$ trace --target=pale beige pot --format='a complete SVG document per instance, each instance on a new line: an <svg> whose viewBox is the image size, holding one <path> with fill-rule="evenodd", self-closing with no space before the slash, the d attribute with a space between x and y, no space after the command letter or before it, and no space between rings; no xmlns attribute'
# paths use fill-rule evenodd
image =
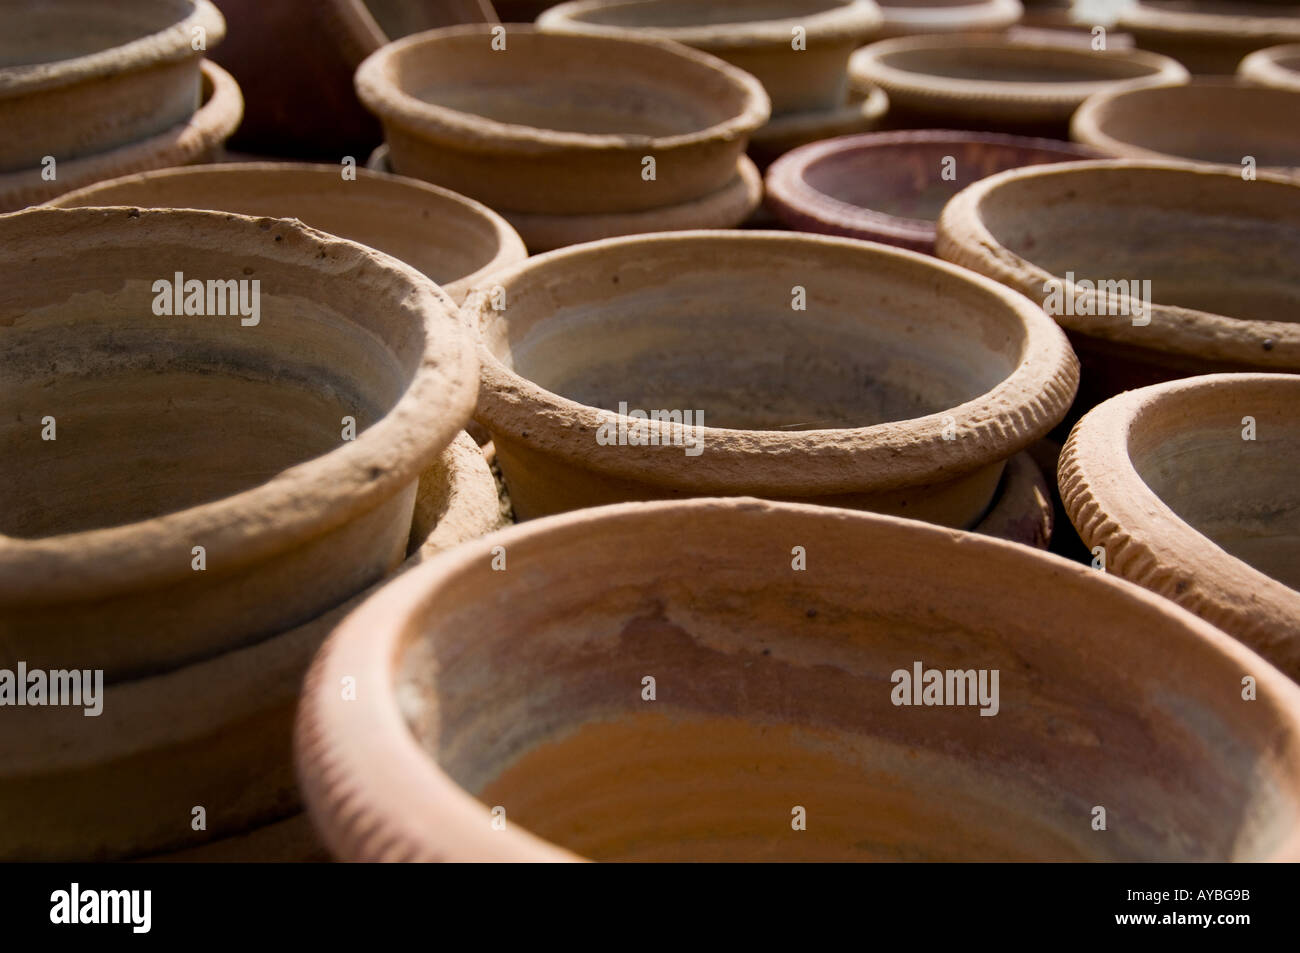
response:
<svg viewBox="0 0 1300 953"><path fill-rule="evenodd" d="M882 89L872 86L850 94L850 100L838 109L789 113L775 117L750 138L749 155L764 169L772 162L789 151L809 143L842 136L867 133L879 127L888 112L888 98Z"/></svg>
<svg viewBox="0 0 1300 953"><path fill-rule="evenodd" d="M680 232L611 240L550 253L496 274L497 296L474 292L462 312L480 328L482 375L476 419L489 430L519 520L602 503L693 495L759 495L894 512L955 526L973 526L989 508L1006 460L1055 426L1069 405L1077 383L1077 364L1058 328L1030 301L978 276L910 252L844 239L776 232ZM632 412L678 411L677 420L647 422L644 447Z"/></svg>
<svg viewBox="0 0 1300 953"><path fill-rule="evenodd" d="M120 209L39 209L0 218L0 266L9 277L0 316L0 412L6 506L0 528L0 642L31 668L103 668L108 681L142 676L215 655L314 618L391 571L403 559L419 474L462 427L473 407L476 364L472 342L449 297L423 275L389 256L288 221L212 212ZM180 273L188 280L259 282L260 321L235 315L156 315L157 283Z"/></svg>
<svg viewBox="0 0 1300 953"><path fill-rule="evenodd" d="M1241 61L1237 74L1239 79L1250 84L1300 92L1300 43L1272 47L1252 53Z"/></svg>
<svg viewBox="0 0 1300 953"><path fill-rule="evenodd" d="M130 173L215 160L226 141L239 124L243 113L243 98L235 79L211 62L203 61L201 65L203 87L203 104L187 121L146 139L99 154L64 161L56 158L55 164L0 174L0 212L13 211L40 204L66 192Z"/></svg>
<svg viewBox="0 0 1300 953"><path fill-rule="evenodd" d="M200 64L204 50L217 46L224 35L226 23L209 0L137 0L125 5L85 0L42 0L6 12L0 46L0 174L39 167L46 155L61 161L96 155L149 138L188 121L200 103Z"/></svg>
<svg viewBox="0 0 1300 953"><path fill-rule="evenodd" d="M545 34L513 24L499 39L507 48L495 51L489 27L455 27L424 33L386 46L363 62L355 77L359 96L383 123L392 171L452 188L503 212L562 215L636 212L684 203L718 192L733 180L750 133L768 120L769 102L757 80L716 58L667 41Z"/></svg>
<svg viewBox="0 0 1300 953"><path fill-rule="evenodd" d="M1121 14L1117 25L1134 35L1139 47L1174 57L1195 74L1232 75L1244 56L1261 48L1300 41L1300 3L1253 0L1139 0Z"/></svg>
<svg viewBox="0 0 1300 953"><path fill-rule="evenodd" d="M675 41L718 56L758 78L771 98L773 114L836 109L844 102L846 91L845 67L854 48L878 35L884 20L874 0L740 0L724 4L699 3L694 0L632 0L623 3L606 0L580 0L554 6L538 17L537 26L544 31L611 37L651 36ZM800 35L804 47L795 46Z"/></svg>
<svg viewBox="0 0 1300 953"><path fill-rule="evenodd" d="M880 35L885 37L956 32L993 32L1005 29L1019 22L1024 14L1024 8L1020 0L878 0L885 21Z"/></svg>
<svg viewBox="0 0 1300 953"><path fill-rule="evenodd" d="M1054 317L1067 330L1084 366L1078 409L1082 411L1121 391L1187 375L1229 370L1300 371L1300 326L1294 319L1300 303L1300 186L1289 180L1264 174L1249 182L1238 172L1207 166L1168 165L1131 159L1046 165L1008 171L971 184L946 205L938 223L937 254L1000 281L1057 312ZM1099 282L1150 281L1151 307L1140 315L1109 287Z"/></svg>
<svg viewBox="0 0 1300 953"><path fill-rule="evenodd" d="M381 586L381 582L308 623L245 648L150 677L106 685L101 716L86 718L80 708L34 707L6 709L0 732L6 757L0 765L0 811L7 821L0 833L0 859L52 861L102 860L194 849L258 860L257 850L275 851L283 832L257 829L277 825L299 808L290 755L293 715L304 675L316 650L336 625ZM501 527L495 482L480 449L462 433L421 476L408 558L385 582L442 551ZM191 827L193 806L205 806L207 829L197 832Z"/></svg>
<svg viewBox="0 0 1300 953"><path fill-rule="evenodd" d="M296 761L311 818L334 857L349 860L1266 860L1300 859L1300 689L1258 655L1172 603L1109 575L1019 546L894 517L743 499L627 505L565 515L498 533L442 556L377 594L335 631L308 676L295 734ZM894 705L897 673L919 662L927 669L979 672L998 671L998 707ZM346 676L357 678L357 701L342 701L337 687ZM1257 701L1240 699L1242 673L1257 678ZM806 547L806 570L791 569L794 546ZM1107 830L1092 830L1097 806L1106 810ZM494 551L504 553L505 571L493 570Z"/></svg>
<svg viewBox="0 0 1300 953"><path fill-rule="evenodd" d="M1300 469L1299 377L1287 375L1230 374L1196 377L1127 392L1097 407L1076 426L1061 458L1059 480L1067 511L1085 543L1105 550L1107 571L1131 580L1178 603L1241 640L1292 677L1300 680Z"/></svg>
<svg viewBox="0 0 1300 953"><path fill-rule="evenodd" d="M103 182L60 197L49 204L65 208L91 206L134 206L148 208L202 208L260 217L297 218L307 225L389 254L422 271L460 304L469 290L494 270L528 257L522 240L508 222L481 203L425 182L353 168L346 179L341 166L276 163L231 163L204 167L161 170Z"/></svg>

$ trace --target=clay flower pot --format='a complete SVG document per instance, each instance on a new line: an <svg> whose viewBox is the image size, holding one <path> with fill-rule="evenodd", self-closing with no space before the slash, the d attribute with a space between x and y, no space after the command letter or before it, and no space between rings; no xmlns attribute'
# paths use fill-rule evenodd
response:
<svg viewBox="0 0 1300 953"><path fill-rule="evenodd" d="M886 37L954 32L992 32L1006 29L1019 21L1025 12L1020 0L878 0L884 19L882 35Z"/></svg>
<svg viewBox="0 0 1300 953"><path fill-rule="evenodd" d="M201 65L203 84L203 104L188 120L155 136L99 154L65 161L56 158L55 179L49 180L43 175L44 167L40 166L16 172L0 173L0 212L14 211L42 203L61 194L96 182L130 173L212 161L240 122L243 111L243 99L238 85L230 75L212 63L205 61Z"/></svg>
<svg viewBox="0 0 1300 953"><path fill-rule="evenodd" d="M387 587L336 629L308 676L295 734L295 755L308 811L331 854L343 860L1164 860L1294 860L1300 857L1300 688L1250 650L1167 600L1094 570L1019 546L887 516L741 499L626 505L576 513L501 532L452 551ZM926 700L908 684L918 666L955 686ZM1245 673L1257 679L1258 701L1239 698ZM806 571L792 570L792 546L807 547ZM343 677L356 678L356 702L340 699ZM1107 830L1092 830L1097 806L1106 812ZM506 571L492 570L495 547L505 553Z"/></svg>
<svg viewBox="0 0 1300 953"><path fill-rule="evenodd" d="M355 77L359 96L383 121L392 170L457 190L502 212L562 215L636 212L686 203L715 193L732 183L749 134L768 119L768 101L757 81L714 57L663 41L541 34L528 27L512 26L504 37L506 50L493 50L493 37L486 27L454 27L425 33L388 45L364 62Z"/></svg>
<svg viewBox="0 0 1300 953"><path fill-rule="evenodd" d="M1087 545L1105 549L1106 570L1166 596L1244 642L1296 680L1300 678L1300 486L1296 479L1300 426L1294 411L1300 404L1300 378L1291 375L1227 374L1190 378L1125 393L1097 407L1076 426L1062 456L1059 479L1066 510Z"/></svg>
<svg viewBox="0 0 1300 953"><path fill-rule="evenodd" d="M1300 185L1272 175L1245 182L1240 173L1209 166L1170 165L1130 160L1113 160L1032 167L1004 172L971 185L946 204L938 225L937 253L944 258L991 277L1036 300L1067 329L1084 368L1080 410L1121 391L1179 377L1225 370L1300 371L1300 328L1294 317L1300 282Z"/></svg>
<svg viewBox="0 0 1300 953"><path fill-rule="evenodd" d="M748 154L763 168L782 155L802 145L835 137L866 133L878 127L888 111L888 96L878 87L869 87L860 91L860 99L850 95L850 101L838 109L789 113L775 117L751 136Z"/></svg>
<svg viewBox="0 0 1300 953"><path fill-rule="evenodd" d="M944 203L969 183L1005 169L1091 157L1091 151L1058 141L991 134L938 131L905 131L846 137L804 146L779 160L766 175L766 203L776 216L792 229L878 241L933 254L936 222Z"/></svg>
<svg viewBox="0 0 1300 953"><path fill-rule="evenodd" d="M339 166L274 163L231 164L195 168L162 170L100 183L63 196L51 203L59 207L116 206L203 208L259 217L296 218L310 226L400 258L433 279L459 304L474 285L496 268L523 260L528 254L521 239L504 219L480 203L427 183L358 169L354 180L344 180Z"/></svg>
<svg viewBox="0 0 1300 953"><path fill-rule="evenodd" d="M1241 61L1237 74L1239 79L1250 84L1300 92L1300 43L1267 48L1251 54Z"/></svg>
<svg viewBox="0 0 1300 953"><path fill-rule="evenodd" d="M147 139L186 122L199 106L202 50L220 43L225 31L224 19L210 0L138 0L129 13L110 10L94 0L49 0L27 5L7 16L0 44L0 100L0 174L39 167L47 154L61 162L102 153ZM194 48L200 35L205 45Z"/></svg>
<svg viewBox="0 0 1300 953"><path fill-rule="evenodd" d="M580 0L551 7L536 20L539 30L609 37L656 37L675 41L718 56L758 78L769 93L773 115L795 112L836 110L844 103L846 92L845 66L852 50L878 33L884 19L873 0L742 0L721 6L686 0L632 0L623 3L604 0ZM801 35L803 48L795 46Z"/></svg>
<svg viewBox="0 0 1300 953"><path fill-rule="evenodd" d="M1077 383L1075 360L1058 328L1033 304L989 281L912 253L843 239L775 232L680 232L611 240L545 254L494 275L499 294L471 293L462 313L480 328L482 377L476 418L489 432L519 520L601 503L689 495L757 495L895 512L963 528L979 522L994 494L1006 460L1056 425L1068 407ZM637 423L637 415L676 411L676 418Z"/></svg>
<svg viewBox="0 0 1300 953"><path fill-rule="evenodd" d="M1283 3L1276 0L1254 0L1247 2L1227 0L1141 0L1124 10L1118 21L1120 27L1134 35L1139 47L1174 57L1195 74L1232 75L1244 56L1261 48L1300 41L1300 3Z"/></svg>
<svg viewBox="0 0 1300 953"><path fill-rule="evenodd" d="M1300 169L1300 137L1295 134L1294 121L1300 114L1300 89L1291 91L1238 84L1229 79L1198 79L1190 84L1103 93L1089 98L1072 117L1071 137L1109 155L1133 159L1182 160L1230 164L1240 170L1245 156L1252 156L1257 168L1286 174ZM1191 122L1170 122L1170 116L1195 117Z"/></svg>
<svg viewBox="0 0 1300 953"><path fill-rule="evenodd" d="M37 209L0 218L0 264L10 278L0 316L0 347L6 356L0 390L1 437L8 452L0 546L0 642L32 669L103 668L106 681L141 676L214 655L310 620L388 573L404 556L419 475L460 430L473 407L476 366L472 342L450 299L424 276L393 258L291 222L202 211L119 209Z"/></svg>
<svg viewBox="0 0 1300 953"><path fill-rule="evenodd" d="M890 100L890 123L1032 132L1064 138L1071 114L1086 98L1099 92L1187 81L1188 73L1170 58L1135 50L1094 51L1066 43L1021 43L992 33L906 37L881 41L854 52L848 68L854 83L872 83L884 88Z"/></svg>

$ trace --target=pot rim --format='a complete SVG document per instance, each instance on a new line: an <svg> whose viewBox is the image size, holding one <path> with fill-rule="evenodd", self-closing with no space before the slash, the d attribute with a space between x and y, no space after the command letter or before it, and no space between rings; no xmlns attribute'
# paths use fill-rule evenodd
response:
<svg viewBox="0 0 1300 953"><path fill-rule="evenodd" d="M936 253L944 259L990 276L1027 296L1040 300L1045 283L1053 280L1074 295L1075 286L1003 246L983 223L980 205L993 191L1027 179L1098 171L1120 174L1130 171L1158 171L1170 175L1240 179L1240 174L1229 167L1201 163L1124 159L1103 159L1033 166L1005 171L978 181L959 192L945 206L938 223ZM1300 324L1233 317L1190 308L1152 302L1150 326L1134 327L1127 318L1105 320L1094 316L1056 315L1056 323L1076 333L1153 351L1254 365L1300 368ZM1293 188L1300 187L1289 178L1260 171L1256 181ZM1269 351L1260 347L1259 341L1269 339L1275 343Z"/></svg>
<svg viewBox="0 0 1300 953"><path fill-rule="evenodd" d="M769 96L756 78L712 55L673 42L643 37L633 39L546 33L529 26L511 25L508 36L541 38L541 42L581 40L588 43L617 44L631 56L649 49L698 69L712 71L736 90L744 102L738 113L704 128L669 136L580 133L504 122L420 99L398 86L392 77L393 61L415 49L429 56L429 50L444 41L467 36L490 36L492 27L486 24L464 24L420 33L385 45L362 62L355 75L355 88L364 105L385 123L392 123L427 140L451 144L458 148L489 152L540 153L585 150L613 152L634 149L666 150L742 139L766 122L771 112Z"/></svg>
<svg viewBox="0 0 1300 953"><path fill-rule="evenodd" d="M964 3L938 6L896 6L888 0L881 1L885 29L892 30L924 31L928 33L959 32L976 30L997 31L1014 25L1020 21L1025 11L1021 0L968 0Z"/></svg>
<svg viewBox="0 0 1300 953"><path fill-rule="evenodd" d="M571 512L519 524L454 549L390 585L342 622L319 653L307 677L295 727L294 761L305 804L324 842L338 859L377 861L572 861L585 859L516 825L493 831L489 807L458 785L418 743L395 699L394 676L414 622L429 613L463 573L488 565L493 546L517 547L560 532L657 521L663 526L690 522L711 511L799 515L811 523L859 524L883 545L904 534L929 538L935 548L960 545L960 557L990 563L1013 558L1029 572L1051 571L1101 595L1182 624L1188 636L1215 653L1229 667L1256 673L1261 698L1274 698L1278 720L1300 733L1300 687L1247 647L1173 603L1133 583L1021 544L883 514L740 497L624 503ZM357 701L344 708L336 703L341 676L355 677ZM1300 832L1293 832L1273 852L1286 858L1300 852ZM430 810L436 810L437 823L430 823Z"/></svg>
<svg viewBox="0 0 1300 953"><path fill-rule="evenodd" d="M1283 57L1300 59L1300 42L1274 46L1252 52L1242 59L1238 67L1237 76L1242 81L1266 87L1300 91L1300 70L1290 68L1282 65L1280 61Z"/></svg>
<svg viewBox="0 0 1300 953"><path fill-rule="evenodd" d="M191 42L194 28L203 28L209 46L217 46L225 35L226 24L223 16L211 0L168 0L155 3L159 9L166 5L189 8L189 12L181 19L155 32L120 45L92 53L56 61L0 68L0 101L144 70L165 63L201 57L205 51L192 49Z"/></svg>
<svg viewBox="0 0 1300 953"><path fill-rule="evenodd" d="M1230 41L1242 39L1272 41L1276 43L1292 42L1300 38L1300 17L1292 16L1268 17L1237 13L1221 12L1165 9L1138 2L1127 8L1120 15L1116 24L1119 28L1148 35L1182 39L1202 39Z"/></svg>
<svg viewBox="0 0 1300 953"><path fill-rule="evenodd" d="M173 558L176 552L188 552L195 538L236 555L235 566L268 559L372 510L410 485L464 425L474 406L474 345L450 298L427 277L395 258L289 220L251 217L211 211L101 207L62 209L42 207L0 217L0 234L45 222L60 224L59 234L85 237L91 228L110 235L135 226L142 248L168 239L192 247L202 238L227 251L228 242L263 234L261 225L279 230L286 240L273 245L278 261L308 264L325 252L354 269L369 269L389 274L394 288L391 306L423 321L424 344L420 363L398 401L374 424L333 450L290 467L264 483L215 500L132 523L28 539L0 536L0 601L9 606L37 605L138 591L188 577L189 563Z"/></svg>
<svg viewBox="0 0 1300 953"><path fill-rule="evenodd" d="M846 122L860 123L880 121L888 111L889 103L887 94L878 86L870 85L861 101L850 102L831 110L811 110L792 112L775 116L750 136L750 145L761 146L770 143L777 143L788 137L814 134L824 130L829 126Z"/></svg>
<svg viewBox="0 0 1300 953"><path fill-rule="evenodd" d="M591 267L582 260L636 244L649 256L659 247L695 242L730 243L737 248L790 245L846 251L870 259L919 265L936 277L976 287L1023 328L1024 342L1019 366L989 390L957 406L909 419L855 427L782 432L699 427L709 444L709 473L701 473L676 445L640 447L644 454L628 454L619 446L602 447L591 437L602 424L629 419L558 395L507 368L485 345L481 333L496 313L482 288L471 293L462 309L468 323L479 329L480 391L476 418L491 431L506 431L514 441L594 471L699 492L739 485L773 495L874 491L944 481L1005 459L1048 432L1068 410L1078 385L1078 363L1061 329L1036 305L1017 292L975 273L926 255L886 245L833 236L775 231L686 230L612 238L544 253L494 275L496 285L509 291L510 281L541 269ZM969 423L969 440L944 439L945 418ZM682 425L648 420L652 431L683 437Z"/></svg>

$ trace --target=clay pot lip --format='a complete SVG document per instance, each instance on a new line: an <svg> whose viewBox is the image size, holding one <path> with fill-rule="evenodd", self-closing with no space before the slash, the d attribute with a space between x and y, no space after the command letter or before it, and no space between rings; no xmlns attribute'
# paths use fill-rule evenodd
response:
<svg viewBox="0 0 1300 953"><path fill-rule="evenodd" d="M1261 697L1277 697L1278 718L1300 732L1300 687L1247 647L1173 603L1133 583L1021 544L892 516L798 503L780 503L745 497L623 503L560 514L520 524L455 548L393 583L349 616L320 651L306 680L295 729L294 761L304 799L317 830L335 857L348 860L464 861L477 860L575 861L584 859L513 824L503 831L492 830L490 808L458 785L419 744L399 709L394 690L396 668L418 618L430 614L440 599L451 597L457 579L490 563L492 546L519 547L576 528L609 532L611 526L657 521L662 525L689 524L718 511L732 516L797 515L814 524L860 525L884 545L904 534L929 538L935 547L959 547L960 558L1013 559L1033 571L1051 571L1076 585L1181 624L1196 641L1214 651L1230 667L1257 674ZM336 703L342 676L355 677L358 701L345 710ZM1300 852L1300 834L1293 833L1273 850L1276 857L1288 857ZM431 807L437 811L439 823L429 824Z"/></svg>
<svg viewBox="0 0 1300 953"><path fill-rule="evenodd" d="M90 235L137 229L141 246L169 240L192 247L199 235L226 251L273 230L285 238L269 248L277 260L308 266L323 252L356 269L384 272L392 278L392 308L424 318L423 358L403 394L382 418L340 447L291 467L264 483L238 493L144 521L32 539L0 536L0 601L9 606L44 604L140 590L188 577L191 569L173 553L188 552L195 538L233 554L238 566L271 558L372 510L407 487L454 437L473 410L476 361L473 342L450 298L425 276L403 262L366 247L284 219L258 218L211 211L99 207L64 209L42 207L0 216L0 235L53 226L58 232L44 240L86 241Z"/></svg>
<svg viewBox="0 0 1300 953"><path fill-rule="evenodd" d="M1300 42L1269 47L1253 52L1242 59L1238 68L1237 77L1244 82L1266 87L1300 91L1300 70L1281 65L1283 60L1300 62Z"/></svg>
<svg viewBox="0 0 1300 953"><path fill-rule="evenodd" d="M632 39L547 33L529 26L510 26L509 38L529 37L542 42L581 42L617 45L631 56L652 50L655 56L678 58L684 68L713 72L735 89L745 103L737 113L705 128L669 136L580 133L504 122L423 100L401 89L392 77L394 60L417 49L424 55L442 42L466 36L491 36L490 25L467 24L428 31L387 44L367 58L355 72L356 92L366 107L385 123L394 123L433 141L490 152L552 153L573 150L616 152L632 149L668 150L725 141L742 140L768 120L771 110L769 96L756 78L716 57L672 42L643 37Z"/></svg>
<svg viewBox="0 0 1300 953"><path fill-rule="evenodd" d="M1025 12L1021 0L968 0L964 3L936 6L923 4L919 6L895 5L898 0L880 0L886 37L906 35L977 31L993 32L1005 29L1019 23Z"/></svg>
<svg viewBox="0 0 1300 953"><path fill-rule="evenodd" d="M1286 43L1300 39L1300 16L1261 16L1257 14L1229 13L1225 4L1223 12L1184 10L1156 7L1140 2L1125 9L1116 21L1119 28L1149 35L1163 35L1171 38L1225 40L1247 39Z"/></svg>
<svg viewBox="0 0 1300 953"><path fill-rule="evenodd" d="M95 183L59 196L44 204L53 207L66 208L88 206L104 206L103 202L87 201L121 186L147 187L154 182L182 180L227 180L233 188L243 178L290 178L335 183L339 181L340 167L330 164L295 162L240 162L166 168L131 174ZM440 285L459 305L469 290L498 268L526 259L528 252L521 237L503 216L482 203L446 188L420 180L365 168L354 169L361 191L370 183L395 186L410 190L413 203L423 200L437 202L451 211L490 225L498 248L490 261L466 275Z"/></svg>
<svg viewBox="0 0 1300 953"><path fill-rule="evenodd" d="M803 26L809 42L860 42L874 34L884 24L884 16L874 0L821 0L828 9L805 16L711 24L706 23L668 27L608 25L581 20L586 14L611 7L658 6L659 0L573 0L548 8L536 20L537 27L544 31L606 36L635 37L653 36L712 51L732 51L768 47L789 48L792 27Z"/></svg>
<svg viewBox="0 0 1300 953"><path fill-rule="evenodd" d="M811 110L792 112L775 116L750 136L750 145L761 146L768 143L778 142L786 138L815 133L837 122L873 122L882 119L889 109L888 97L884 90L873 84L869 84L865 98L859 102L851 102L833 110Z"/></svg>
<svg viewBox="0 0 1300 953"><path fill-rule="evenodd" d="M0 68L0 100L15 98L155 67L163 63L201 57L203 51L195 51L191 45L194 29L203 28L209 45L216 46L225 35L225 19L211 0L153 0L154 6L160 13L168 7L178 13L184 8L189 8L184 17L153 33L118 46L71 58L49 62Z"/></svg>
<svg viewBox="0 0 1300 953"><path fill-rule="evenodd" d="M698 427L709 448L709 470L701 471L681 450L684 430L678 423L648 422L663 435L660 446L641 447L631 455L621 446L599 446L592 437L602 424L628 418L560 396L507 368L485 345L482 333L497 315L483 289L472 292L461 311L469 324L479 329L480 392L476 419L491 431L506 432L516 442L596 472L699 492L725 491L737 482L757 493L788 495L792 486L809 495L889 489L943 481L1005 459L1048 432L1068 409L1078 385L1078 362L1061 329L1032 301L990 279L926 255L886 245L832 236L776 231L688 230L613 238L551 251L495 274L495 285L509 292L512 281L542 269L589 268L608 252L637 246L649 257L660 247L689 243L730 244L742 255L747 247L800 246L810 251L828 249L921 268L939 279L976 287L1024 329L1023 353L1017 368L988 391L957 406L914 418L859 427L781 432ZM949 417L972 422L975 432L962 441L944 440L944 419Z"/></svg>
<svg viewBox="0 0 1300 953"><path fill-rule="evenodd" d="M932 253L936 237L936 221L894 215L850 203L817 189L807 181L806 174L815 164L850 153L883 147L940 146L947 144L982 144L1057 152L1063 157L1090 158L1097 156L1091 149L1059 140L1003 134L953 130L910 130L846 136L803 145L780 158L768 169L765 184L767 196L776 216L814 222L831 233L871 240L886 239L917 251Z"/></svg>
<svg viewBox="0 0 1300 953"><path fill-rule="evenodd" d="M995 278L1029 297L1041 297L1046 281L1056 281L1073 295L1075 286L1003 246L992 234L982 219L981 204L996 190L1015 187L1024 180L1050 176L1063 177L1099 172L1113 174L1158 172L1165 176L1212 177L1241 181L1239 172L1233 168L1202 163L1122 159L1105 159L1043 165L1007 170L971 184L948 201L939 219L936 251L942 258ZM1054 318L1063 327L1080 334L1162 352L1255 365L1300 368L1300 324L1233 317L1189 308L1152 302L1150 326L1134 328L1128 320L1099 321L1095 316L1059 315ZM1294 179L1261 171L1256 181L1296 188ZM1270 351L1258 346L1264 338L1275 342Z"/></svg>

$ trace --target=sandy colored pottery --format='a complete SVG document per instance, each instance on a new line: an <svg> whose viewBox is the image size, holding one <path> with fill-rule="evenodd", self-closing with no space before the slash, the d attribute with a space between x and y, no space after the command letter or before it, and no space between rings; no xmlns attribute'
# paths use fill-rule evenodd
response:
<svg viewBox="0 0 1300 953"><path fill-rule="evenodd" d="M724 4L699 3L692 0L581 0L552 7L537 19L539 30L611 37L656 37L675 41L718 56L759 79L769 94L773 114L837 109L845 101L847 60L854 48L878 35L883 19L875 0L740 0Z"/></svg>
<svg viewBox="0 0 1300 953"><path fill-rule="evenodd" d="M1230 79L1200 78L1190 84L1103 93L1089 98L1076 112L1071 123L1071 137L1106 154L1124 158L1203 162L1231 164L1241 171L1245 156L1253 160L1254 168L1283 173L1300 172L1300 89L1292 91L1239 84ZM1170 116L1192 117L1186 121L1170 122Z"/></svg>
<svg viewBox="0 0 1300 953"><path fill-rule="evenodd" d="M971 182L1009 168L1087 158L1091 151L1059 141L983 133L939 131L901 131L842 138L807 145L783 157L769 169L765 180L766 204L782 222L792 229L878 241L933 254L936 222L945 202Z"/></svg>
<svg viewBox="0 0 1300 953"><path fill-rule="evenodd" d="M1300 300L1300 184L1263 173L1253 182L1220 167L1114 160L1038 166L1001 173L967 187L945 206L938 225L937 254L1011 286L1049 310L1067 331L1084 367L1079 410L1119 392L1178 377L1229 370L1300 371L1300 326L1294 319Z"/></svg>
<svg viewBox="0 0 1300 953"><path fill-rule="evenodd" d="M666 41L543 34L525 26L513 26L495 38L487 27L454 27L425 33L386 46L364 62L355 76L359 96L383 121L392 171L439 184L480 200L501 212L558 215L626 213L678 205L719 192L733 181L750 133L768 120L768 99L756 80L719 59Z"/></svg>
<svg viewBox="0 0 1300 953"><path fill-rule="evenodd" d="M1251 54L1241 61L1237 74L1239 79L1250 84L1300 92L1300 43L1267 48Z"/></svg>
<svg viewBox="0 0 1300 953"><path fill-rule="evenodd" d="M887 37L955 32L993 32L1005 29L1017 23L1023 15L1024 9L1020 0L878 0L884 19L881 35Z"/></svg>
<svg viewBox="0 0 1300 953"><path fill-rule="evenodd" d="M1300 480L1300 419L1300 376L1231 373L1190 378L1125 393L1097 407L1076 426L1061 458L1060 489L1069 515L1088 547L1103 547L1107 570L1175 601L1243 642L1291 676L1300 681Z"/></svg>
<svg viewBox="0 0 1300 953"><path fill-rule="evenodd" d="M217 46L225 33L224 19L210 0L135 0L126 11L92 0L47 0L8 7L0 17L0 141L0 174L39 167L48 155L60 162L100 154L156 136L187 121L199 106L201 91L200 63L205 49Z"/></svg>
<svg viewBox="0 0 1300 953"><path fill-rule="evenodd" d="M297 218L312 227L393 255L429 276L459 304L471 288L494 269L523 260L528 254L520 237L504 219L480 203L428 183L359 169L353 178L344 179L340 166L275 163L252 163L163 170L103 182L63 196L51 203L59 207L116 206L204 208L258 217Z"/></svg>
<svg viewBox="0 0 1300 953"><path fill-rule="evenodd" d="M451 300L426 277L389 256L288 221L191 210L41 209L0 217L0 264L11 278L0 311L0 418L6 503L0 523L0 643L32 669L103 668L106 681L144 676L248 644L316 617L395 568L404 556L419 475L461 428L474 406L475 347Z"/></svg>
<svg viewBox="0 0 1300 953"><path fill-rule="evenodd" d="M805 144L839 136L865 133L877 128L888 111L888 98L884 91L874 86L862 90L860 96L851 95L848 102L835 110L789 113L773 118L750 138L749 155L763 168L782 155Z"/></svg>
<svg viewBox="0 0 1300 953"><path fill-rule="evenodd" d="M204 104L185 122L153 137L97 155L64 161L56 160L53 179L46 177L43 165L17 172L0 173L0 212L19 210L93 183L131 173L216 160L224 143L239 124L243 109L243 98L234 78L214 64L204 61L202 65Z"/></svg>
<svg viewBox="0 0 1300 953"><path fill-rule="evenodd" d="M1247 54L1266 47L1300 41L1300 3L1271 0L1140 0L1124 10L1118 21L1119 26L1133 34L1139 47L1174 57L1195 74L1232 75Z"/></svg>
<svg viewBox="0 0 1300 953"><path fill-rule="evenodd" d="M1136 50L1095 51L1067 43L1021 43L996 34L961 34L906 37L881 41L854 52L848 68L854 83L872 83L884 88L890 99L890 124L932 127L972 128L1035 133L1065 138L1071 113L1086 99L1097 92L1187 81L1187 71L1171 58Z"/></svg>
<svg viewBox="0 0 1300 953"><path fill-rule="evenodd" d="M1002 481L991 507L980 522L973 527L973 532L1015 542L1043 550L1049 546L1053 533L1054 511L1050 489L1041 470L1026 450L1015 455L1007 461Z"/></svg>
<svg viewBox="0 0 1300 953"><path fill-rule="evenodd" d="M606 507L512 528L446 554L384 589L338 628L311 667L295 732L295 756L308 810L327 848L341 860L727 860L1294 860L1300 857L1300 688L1249 649L1167 600L1103 573L1020 546L909 520L803 505L708 499ZM909 684L916 669L938 671L942 690L925 698ZM346 675L357 679L357 701L341 701L338 685ZM1241 701L1241 677L1256 676L1258 700ZM806 546L807 570L792 570L791 549ZM1105 833L1091 829L1098 804L1108 812ZM493 571L494 546L506 554L507 571Z"/></svg>
<svg viewBox="0 0 1300 953"><path fill-rule="evenodd" d="M844 239L779 232L679 232L617 239L552 252L496 274L497 294L471 293L463 312L480 329L482 376L476 419L489 430L517 518L521 520L602 503L692 495L759 495L894 512L964 528L978 523L993 498L1006 460L1058 423L1075 393L1077 366L1063 335L1032 302L980 277L912 253ZM672 416L636 422L652 412Z"/></svg>
<svg viewBox="0 0 1300 953"><path fill-rule="evenodd" d="M105 686L100 717L86 718L80 708L6 708L0 734L6 756L0 764L0 812L7 821L0 830L0 858L7 860L105 860L199 848L230 853L240 846L246 858L275 833L249 830L273 823L300 808L291 766L292 720L304 674L321 643L343 618L383 584L378 584L302 626L238 650L152 676ZM495 483L481 450L462 433L422 475L408 545L411 554L395 573L407 571L436 554L502 526ZM205 805L207 830L193 831L191 809Z"/></svg>

